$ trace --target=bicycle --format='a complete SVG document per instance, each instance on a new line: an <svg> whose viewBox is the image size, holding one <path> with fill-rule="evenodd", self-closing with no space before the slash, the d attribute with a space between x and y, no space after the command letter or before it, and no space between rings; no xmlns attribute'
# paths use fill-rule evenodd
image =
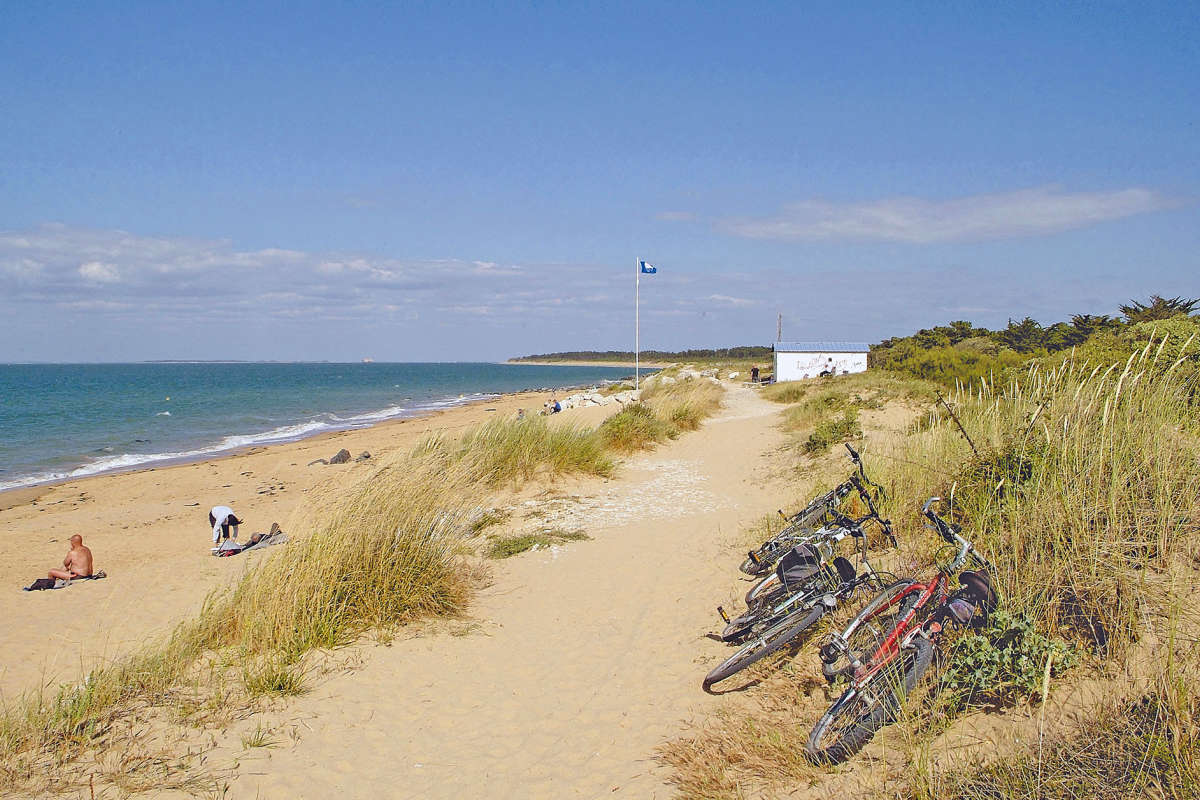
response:
<svg viewBox="0 0 1200 800"><path fill-rule="evenodd" d="M995 569L954 526L931 510L942 498L932 497L926 502L921 512L936 532L957 551L954 558L925 583L908 579L894 582L864 606L840 634L836 632L820 650L823 672L830 684L842 677L849 678L849 685L812 729L806 748L807 757L816 764L838 764L858 752L880 728L894 721L904 700L930 666L946 625L981 625L997 603L989 575ZM971 560L979 568L959 573L960 587L951 593L948 581Z"/></svg>
<svg viewBox="0 0 1200 800"><path fill-rule="evenodd" d="M812 500L804 509L789 517L781 509L777 512L787 523L784 528L757 548L749 552L739 568L743 573L753 576L763 576L772 569L782 555L807 538L819 528L829 513L837 508L845 497L857 487L849 478L830 491ZM862 481L876 489L880 488L867 477L859 455L850 444L844 444L857 468L851 477L860 476Z"/></svg>
<svg viewBox="0 0 1200 800"><path fill-rule="evenodd" d="M872 482L866 475L857 452L847 444L847 448L858 467L857 474L852 473L846 482L830 493L843 497L856 490L869 512L858 521L847 517L831 506L823 512L833 523L807 533L776 560L773 572L760 580L745 596L747 611L732 622L722 607L718 606L717 612L727 624L720 636L723 641L730 642L745 638L753 625L782 600L807 589L805 582L817 575L817 566L832 561L834 545L844 537L836 535L842 528L859 527L868 520L874 519L882 523L882 529L895 547L897 541L891 530L890 521L881 519L868 487L882 493L882 488Z"/></svg>
<svg viewBox="0 0 1200 800"><path fill-rule="evenodd" d="M707 674L702 685L705 690L787 645L820 620L856 595L879 591L888 575L875 570L869 563L864 524L874 519L891 536L890 522L881 518L872 502L868 514L859 519L852 519L833 512L838 517L837 526L820 529L825 534L818 543L796 547L780 560L777 571L784 593L775 597L775 602L765 602L736 620L725 618L727 635L733 627L742 640L753 637L736 652ZM831 557L836 544L848 536L857 540L861 572L843 556Z"/></svg>

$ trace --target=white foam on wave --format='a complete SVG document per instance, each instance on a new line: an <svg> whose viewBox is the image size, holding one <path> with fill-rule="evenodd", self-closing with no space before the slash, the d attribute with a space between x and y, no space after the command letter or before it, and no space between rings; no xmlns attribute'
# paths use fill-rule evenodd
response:
<svg viewBox="0 0 1200 800"><path fill-rule="evenodd" d="M42 472L0 482L0 491L33 486L110 472L134 469L158 463L191 461L247 447L295 441L324 432L364 428L385 420L458 406L477 400L499 397L496 393L476 393L429 402L411 407L393 406L375 411L344 417L329 413L318 415L323 419L314 419L306 422L283 426L259 433L227 436L214 444L190 450L141 454L126 453L101 457L69 471ZM161 412L155 416L169 416L171 412Z"/></svg>

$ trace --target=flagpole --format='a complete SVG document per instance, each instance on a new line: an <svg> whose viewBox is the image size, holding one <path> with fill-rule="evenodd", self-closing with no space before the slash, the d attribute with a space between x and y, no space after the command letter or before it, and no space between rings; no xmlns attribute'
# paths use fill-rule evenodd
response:
<svg viewBox="0 0 1200 800"><path fill-rule="evenodd" d="M639 390L640 364L640 260L635 258L635 390Z"/></svg>

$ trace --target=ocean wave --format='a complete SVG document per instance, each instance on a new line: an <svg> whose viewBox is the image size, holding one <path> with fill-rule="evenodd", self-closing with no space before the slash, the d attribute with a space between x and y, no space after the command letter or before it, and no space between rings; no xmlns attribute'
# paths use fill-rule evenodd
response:
<svg viewBox="0 0 1200 800"><path fill-rule="evenodd" d="M0 482L0 491L28 487L111 472L130 470L156 464L192 461L248 447L296 441L326 432L364 428L386 420L454 407L481 400L499 397L497 393L472 393L428 402L409 407L391 406L378 410L344 417L328 412L322 413L307 421L278 427L258 433L230 435L213 444L193 449L152 453L125 453L100 457L69 471L46 471ZM169 412L162 412L156 416L169 415Z"/></svg>

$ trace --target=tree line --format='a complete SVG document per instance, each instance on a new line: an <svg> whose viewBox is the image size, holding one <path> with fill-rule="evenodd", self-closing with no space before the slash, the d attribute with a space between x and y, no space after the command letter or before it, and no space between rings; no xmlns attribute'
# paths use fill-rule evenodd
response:
<svg viewBox="0 0 1200 800"><path fill-rule="evenodd" d="M772 346L736 346L727 348L705 349L691 349L679 351L644 350L639 353L642 361L676 361L732 359L771 359L773 351ZM518 362L525 361L633 361L636 354L632 351L592 351L570 351L522 356L511 360Z"/></svg>
<svg viewBox="0 0 1200 800"><path fill-rule="evenodd" d="M1152 295L1147 302L1132 301L1119 307L1120 316L1081 314L1072 315L1069 320L1045 326L1028 316L1018 321L1010 319L1006 328L993 330L960 320L918 331L910 336L889 338L871 347L868 361L871 367L889 369L948 384L958 381L970 382L1025 363L1030 359L1088 345L1111 349L1124 332L1134 329L1146 333L1141 327L1177 318L1196 320L1189 316L1200 304L1200 298L1190 299Z"/></svg>

